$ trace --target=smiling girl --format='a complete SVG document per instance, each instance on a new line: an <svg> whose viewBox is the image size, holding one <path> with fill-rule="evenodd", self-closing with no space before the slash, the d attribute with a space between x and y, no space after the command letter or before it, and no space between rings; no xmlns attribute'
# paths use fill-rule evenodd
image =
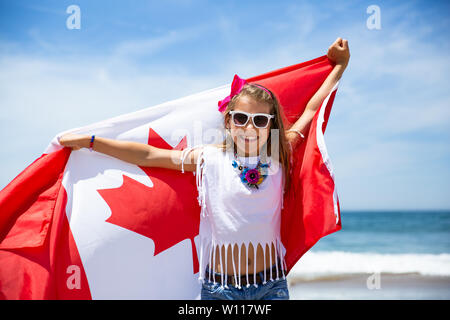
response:
<svg viewBox="0 0 450 320"><path fill-rule="evenodd" d="M71 147L75 150L84 147L112 156L127 162L146 167L158 167L191 172L196 175L199 203L201 207L200 230L200 267L199 278L202 282L201 299L290 299L286 278L285 249L280 240L280 224L283 205L283 194L289 185L289 175L292 149L301 143L320 104L341 77L348 63L350 55L347 40L339 38L329 47L327 55L335 66L319 89L309 101L302 116L286 131L283 109L274 93L259 84L247 82L236 75L233 81L231 94L219 103L219 109L223 114L226 137L220 145L200 145L182 150L168 150L141 143L77 134L65 134L58 140L61 145Z"/></svg>

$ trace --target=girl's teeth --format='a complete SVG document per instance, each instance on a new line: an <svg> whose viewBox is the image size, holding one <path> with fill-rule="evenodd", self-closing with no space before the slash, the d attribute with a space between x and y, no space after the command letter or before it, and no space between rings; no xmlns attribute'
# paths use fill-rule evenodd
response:
<svg viewBox="0 0 450 320"><path fill-rule="evenodd" d="M257 139L256 137L247 137L241 136L241 138L246 140L253 141Z"/></svg>

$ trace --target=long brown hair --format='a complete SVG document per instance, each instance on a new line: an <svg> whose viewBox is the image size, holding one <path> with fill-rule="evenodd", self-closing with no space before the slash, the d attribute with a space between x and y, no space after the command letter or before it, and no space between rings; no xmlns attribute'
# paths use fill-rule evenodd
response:
<svg viewBox="0 0 450 320"><path fill-rule="evenodd" d="M284 125L287 121L279 101L273 92L266 88L271 94L270 94L263 89L250 83L248 83L243 86L241 91L231 99L223 113L224 117L224 123L225 129L231 116L230 111L234 110L235 105L239 98L245 95L254 99L259 102L268 104L271 108L269 113L275 115L275 118L271 119L270 124L270 132L265 145L267 148L267 155L271 157L271 153L272 129L278 129L279 137L278 141L279 147L279 153L278 160L283 169L285 180L284 188L286 189L290 184L290 149L286 138ZM232 145L236 148L231 137L227 135L221 144L215 145L225 151Z"/></svg>

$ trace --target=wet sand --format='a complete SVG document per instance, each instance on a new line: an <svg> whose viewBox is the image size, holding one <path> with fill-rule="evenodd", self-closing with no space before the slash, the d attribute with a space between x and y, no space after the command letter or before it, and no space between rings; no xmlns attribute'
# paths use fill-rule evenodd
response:
<svg viewBox="0 0 450 320"><path fill-rule="evenodd" d="M450 277L428 276L424 276L416 274L364 274L325 278L312 281L288 278L290 294L290 299L295 300L340 300L344 299L355 300L377 300L382 299L389 300L393 299L408 300L450 299Z"/></svg>

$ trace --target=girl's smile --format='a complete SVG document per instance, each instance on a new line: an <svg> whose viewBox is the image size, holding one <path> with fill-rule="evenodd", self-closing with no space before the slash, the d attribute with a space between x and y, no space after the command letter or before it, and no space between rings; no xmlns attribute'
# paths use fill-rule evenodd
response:
<svg viewBox="0 0 450 320"><path fill-rule="evenodd" d="M258 139L258 137L256 136L251 136L239 135L238 137L243 141L246 143L256 142Z"/></svg>

